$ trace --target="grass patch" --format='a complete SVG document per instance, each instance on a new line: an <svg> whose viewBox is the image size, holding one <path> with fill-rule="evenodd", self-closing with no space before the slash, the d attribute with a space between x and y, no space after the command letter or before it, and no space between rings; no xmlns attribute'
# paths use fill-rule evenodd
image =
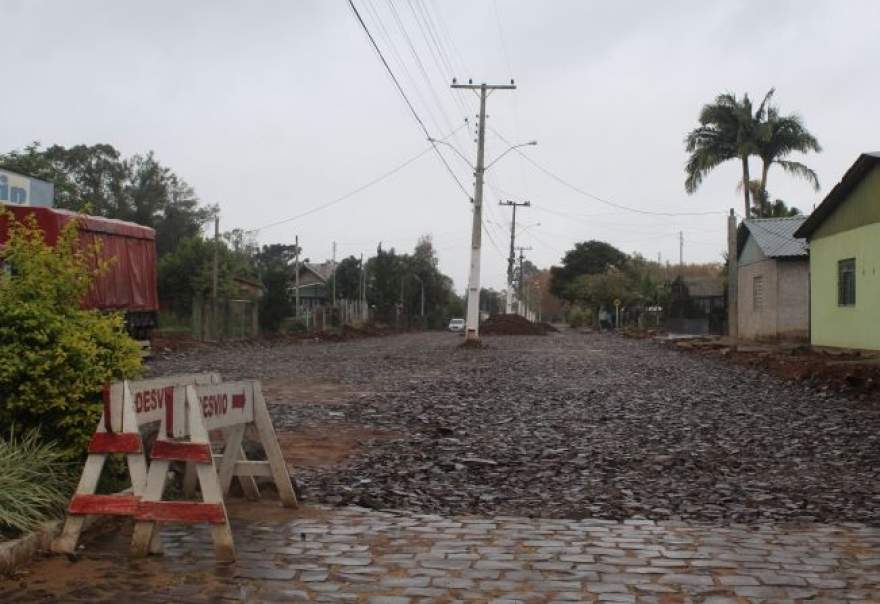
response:
<svg viewBox="0 0 880 604"><path fill-rule="evenodd" d="M7 436L0 436L0 537L14 537L33 529L44 521L60 517L68 501L74 482L74 464L65 461L64 452L53 443L41 441L37 432L33 430L19 436L11 433Z"/></svg>

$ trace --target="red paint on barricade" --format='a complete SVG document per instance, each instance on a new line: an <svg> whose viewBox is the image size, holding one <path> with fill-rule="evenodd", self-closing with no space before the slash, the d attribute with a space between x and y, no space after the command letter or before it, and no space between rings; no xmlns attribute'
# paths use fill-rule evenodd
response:
<svg viewBox="0 0 880 604"><path fill-rule="evenodd" d="M246 402L246 397L244 393L240 394L234 394L232 397L232 407L235 409L244 409Z"/></svg>
<svg viewBox="0 0 880 604"><path fill-rule="evenodd" d="M212 463L212 457L211 449L209 444L200 443L165 441L156 441L151 452L151 458L155 460L160 459L172 461L188 461L198 463Z"/></svg>
<svg viewBox="0 0 880 604"><path fill-rule="evenodd" d="M173 418L174 414L174 387L166 387L164 395L164 400L166 415L166 432L169 436L173 434L173 426L174 422Z"/></svg>
<svg viewBox="0 0 880 604"><path fill-rule="evenodd" d="M89 454L105 453L142 453L142 447L140 435L135 433L94 433L89 444L88 451Z"/></svg>
<svg viewBox="0 0 880 604"><path fill-rule="evenodd" d="M226 516L222 504L184 501L139 501L135 511L135 519L139 521L166 522L197 523L226 524Z"/></svg>
<svg viewBox="0 0 880 604"><path fill-rule="evenodd" d="M80 494L73 497L70 502L68 510L70 514L89 515L116 515L129 516L135 513L139 498L132 495L92 495Z"/></svg>

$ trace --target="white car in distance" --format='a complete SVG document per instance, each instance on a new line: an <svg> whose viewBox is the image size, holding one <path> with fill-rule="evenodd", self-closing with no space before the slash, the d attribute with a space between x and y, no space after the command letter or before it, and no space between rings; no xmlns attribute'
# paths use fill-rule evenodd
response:
<svg viewBox="0 0 880 604"><path fill-rule="evenodd" d="M462 318L453 318L449 321L448 330L452 332L463 332L465 329L465 320Z"/></svg>

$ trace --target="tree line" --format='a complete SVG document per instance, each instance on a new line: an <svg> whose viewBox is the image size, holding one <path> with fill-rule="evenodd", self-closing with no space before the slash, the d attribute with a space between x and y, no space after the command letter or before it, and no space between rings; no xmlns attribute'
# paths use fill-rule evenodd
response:
<svg viewBox="0 0 880 604"><path fill-rule="evenodd" d="M112 145L104 144L47 147L35 142L22 149L0 155L0 166L54 183L56 207L135 222L155 229L158 260L158 286L162 308L182 318L189 317L194 299L211 294L214 252L218 257L218 294L224 298L233 292L233 278L242 277L260 281L264 288L261 304L261 321L263 329L274 330L295 311L290 293L295 255L304 251L292 244L276 243L259 246L251 234L241 229L230 229L217 241L203 236L203 226L217 217L219 206L203 203L189 184L171 169L160 162L152 151L127 157ZM336 298L360 299L361 270L366 270L366 300L380 319L391 320L398 311L417 316L421 310L421 296L424 288L426 325L439 326L451 316L462 316L462 299L453 292L452 280L439 271L437 255L430 237L426 235L419 240L412 253L401 253L379 246L375 255L362 262L353 256L342 259L336 267Z"/></svg>
<svg viewBox="0 0 880 604"><path fill-rule="evenodd" d="M566 252L561 265L550 268L549 293L568 304L570 314L585 310L592 322L597 322L599 309L612 309L618 299L623 307L637 304L667 307L670 299L672 279L680 275L685 277L700 276L723 277L722 264L715 263L678 265L672 268L659 262L649 260L639 254L628 255L607 242L592 240L575 244L574 248Z"/></svg>

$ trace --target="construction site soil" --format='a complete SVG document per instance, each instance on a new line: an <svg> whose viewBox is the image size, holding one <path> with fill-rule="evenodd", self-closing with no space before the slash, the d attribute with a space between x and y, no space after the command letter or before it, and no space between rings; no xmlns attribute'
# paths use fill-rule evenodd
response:
<svg viewBox="0 0 880 604"><path fill-rule="evenodd" d="M513 314L501 314L492 316L480 324L480 335L544 335L548 333L557 331L557 329L548 323L539 323L533 322L519 315Z"/></svg>
<svg viewBox="0 0 880 604"><path fill-rule="evenodd" d="M734 346L722 339L707 339L679 342L672 344L677 348L691 353L720 358L733 363L763 370L784 380L805 383L824 396L838 395L860 400L869 400L880 403L880 353L847 351L815 350L807 346L797 346L782 344L742 344Z"/></svg>
<svg viewBox="0 0 880 604"><path fill-rule="evenodd" d="M880 527L880 405L862 390L839 391L822 381L788 375L783 362L780 377L767 370L773 363L754 364L731 353L684 351L648 340L632 340L605 333L579 333L569 330L540 337L490 338L487 348L460 349L461 336L447 333L412 333L380 338L357 338L340 344L302 340L269 346L243 343L159 354L149 370L156 374L217 370L227 378L263 379L277 430L306 501L447 513L481 513L573 518L592 517L617 519L636 517L729 523L759 523L767 521L858 521ZM877 380L857 371L854 380Z"/></svg>

